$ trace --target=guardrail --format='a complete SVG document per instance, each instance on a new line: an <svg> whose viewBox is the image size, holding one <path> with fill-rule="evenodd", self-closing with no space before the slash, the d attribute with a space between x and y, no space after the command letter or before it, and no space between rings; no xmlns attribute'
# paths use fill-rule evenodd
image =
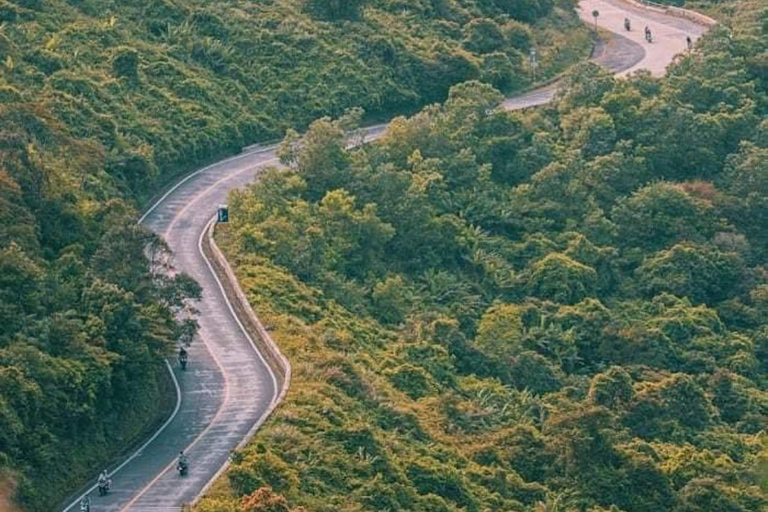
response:
<svg viewBox="0 0 768 512"><path fill-rule="evenodd" d="M252 309L248 300L240 285L234 272L214 239L214 235L216 224L215 220L210 223L205 236L203 247L206 257L212 265L215 272L222 284L228 299L230 300L238 317L244 322L244 326L251 336L272 369L278 374L280 391L273 403L279 403L286 393L290 383L291 375L291 367L290 363Z"/></svg>
<svg viewBox="0 0 768 512"><path fill-rule="evenodd" d="M712 18L694 11L675 6L663 4L646 0L622 0L625 2L637 6L641 8L658 12L668 15L685 19L708 27L718 24L716 20Z"/></svg>

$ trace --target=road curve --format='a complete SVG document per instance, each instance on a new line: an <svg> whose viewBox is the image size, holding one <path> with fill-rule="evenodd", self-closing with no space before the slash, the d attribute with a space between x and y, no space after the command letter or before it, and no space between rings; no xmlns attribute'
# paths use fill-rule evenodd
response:
<svg viewBox="0 0 768 512"><path fill-rule="evenodd" d="M175 267L196 279L203 288L203 299L198 302L200 331L190 350L187 372L172 368L180 400L173 415L151 439L113 472L113 491L106 497L96 497L91 486L91 512L111 511L160 512L180 511L183 504L193 502L226 462L230 453L268 411L278 394L278 381L237 320L202 251L200 243L217 206L226 202L229 191L249 184L263 167L277 163L274 146L253 150L206 167L186 177L150 208L140 220L150 229L164 237L174 254ZM686 34L696 40L706 28L690 21L644 10L619 0L581 0L580 15L586 22L593 23L592 10L599 10L598 26L614 34L606 43L598 47L593 59L620 76L644 67L658 76L675 56L686 49ZM534 106L551 101L556 86L551 85L507 100L503 106L510 110ZM190 474L179 478L174 469L176 456L182 448L189 454ZM368 128L367 140L377 138L386 131L384 125ZM654 34L654 43L648 45L643 39L643 27L649 25ZM62 512L77 511L81 495L61 508ZM628 16L633 22L632 32L624 32L623 21Z"/></svg>

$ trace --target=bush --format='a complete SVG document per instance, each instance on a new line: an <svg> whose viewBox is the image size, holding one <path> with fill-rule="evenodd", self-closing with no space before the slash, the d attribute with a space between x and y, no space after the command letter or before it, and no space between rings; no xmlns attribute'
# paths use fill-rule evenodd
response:
<svg viewBox="0 0 768 512"><path fill-rule="evenodd" d="M470 21L464 28L465 39L464 44L466 48L477 53L485 54L501 51L505 46L505 38L499 26L492 20L485 18L478 18Z"/></svg>
<svg viewBox="0 0 768 512"><path fill-rule="evenodd" d="M8 3L4 0L0 0L0 22L5 23L13 23L17 21L19 17L19 10L13 5Z"/></svg>
<svg viewBox="0 0 768 512"><path fill-rule="evenodd" d="M387 372L388 377L395 387L406 394L412 399L419 399L429 394L434 388L431 376L424 369L411 365L405 364Z"/></svg>
<svg viewBox="0 0 768 512"><path fill-rule="evenodd" d="M743 271L742 259L736 253L724 253L707 247L690 244L677 244L667 251L662 251L648 258L637 270L639 281L644 290L651 296L665 292L684 297L688 297L695 302L714 303L724 300L730 296Z"/></svg>
<svg viewBox="0 0 768 512"><path fill-rule="evenodd" d="M561 380L558 374L558 369L544 357L534 352L527 351L514 358L510 366L510 372L516 387L521 390L528 390L536 394L543 394L558 390L561 385Z"/></svg>
<svg viewBox="0 0 768 512"><path fill-rule="evenodd" d="M551 253L531 265L526 284L526 288L531 295L566 304L573 304L595 294L597 280L597 273L593 268L579 263L560 253Z"/></svg>
<svg viewBox="0 0 768 512"><path fill-rule="evenodd" d="M592 404L606 407L611 409L624 407L629 403L634 394L631 377L622 367L611 367L608 371L596 375L592 379L589 391L589 399Z"/></svg>
<svg viewBox="0 0 768 512"><path fill-rule="evenodd" d="M238 495L253 495L251 490L265 487L282 492L295 488L298 484L298 479L294 470L279 457L270 451L263 451L257 454L251 451L238 463L232 465L227 475L231 486ZM260 495L266 494L264 490Z"/></svg>
<svg viewBox="0 0 768 512"><path fill-rule="evenodd" d="M329 21L352 20L357 19L363 6L365 5L367 0L303 0L305 3L305 9L311 14L319 19Z"/></svg>
<svg viewBox="0 0 768 512"><path fill-rule="evenodd" d="M503 25L503 30L506 40L512 47L524 52L526 52L530 49L533 38L533 33L528 25L512 20Z"/></svg>
<svg viewBox="0 0 768 512"><path fill-rule="evenodd" d="M482 65L481 80L492 85L501 91L508 91L519 87L523 81L520 69L514 66L507 55L503 53L492 53L484 56Z"/></svg>
<svg viewBox="0 0 768 512"><path fill-rule="evenodd" d="M537 19L547 15L552 9L554 5L553 0L492 0L499 9L514 19L524 22L529 23L533 22Z"/></svg>
<svg viewBox="0 0 768 512"><path fill-rule="evenodd" d="M50 75L64 68L64 62L61 57L51 52L44 50L38 50L25 55L24 54L24 59L46 75Z"/></svg>
<svg viewBox="0 0 768 512"><path fill-rule="evenodd" d="M406 471L407 476L420 494L424 495L433 494L451 501L460 507L465 507L469 511L477 510L477 505L467 488L466 484L459 474L454 470L446 467L442 467L432 461L425 461L410 464Z"/></svg>
<svg viewBox="0 0 768 512"><path fill-rule="evenodd" d="M112 66L113 74L117 77L123 77L132 80L138 79L138 74L139 54L135 49L129 48L122 48L115 53L112 59Z"/></svg>

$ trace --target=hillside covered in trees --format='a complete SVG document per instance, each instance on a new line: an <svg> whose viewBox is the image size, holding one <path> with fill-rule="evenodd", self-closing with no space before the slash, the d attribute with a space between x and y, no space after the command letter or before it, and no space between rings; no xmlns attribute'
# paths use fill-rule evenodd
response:
<svg viewBox="0 0 768 512"><path fill-rule="evenodd" d="M414 110L425 103L444 99L450 86L466 79L480 79L508 91L527 86L529 77L525 55L533 44L538 48L545 77L588 54L590 41L567 0L355 1L276 0L267 2L214 0L0 0L0 481L1 493L15 485L17 499L26 510L47 511L158 418L157 404L174 396L163 379L162 358L189 326L173 319L184 298L197 296L199 289L185 277L167 278L160 273L170 259L161 242L135 226L137 209L177 174L248 144L283 135L287 127L301 128L321 115L336 115L349 107L362 105L374 116Z"/></svg>
<svg viewBox="0 0 768 512"><path fill-rule="evenodd" d="M91 194L110 195L120 191L151 196L164 175L260 141L282 137L288 127L302 128L323 115L336 115L356 105L377 116L407 111L444 98L451 85L476 77L509 91L528 85L527 52L533 44L538 48L545 77L588 55L590 42L569 0L520 0L423 1L367 0L342 1L286 0L259 2L186 0L128 1L80 0L1 0L0 5L0 102L6 129L36 137L45 151L63 141L45 140L34 131L36 124L59 130L79 143L59 149L61 160L76 159L55 169L62 182Z"/></svg>
<svg viewBox="0 0 768 512"><path fill-rule="evenodd" d="M557 103L535 111L511 113L495 108L502 96L489 86L472 81L453 88L446 103L391 122L384 140L353 150L345 150L344 122L316 121L302 144L287 138L280 153L288 169L267 171L255 185L230 197L230 224L217 235L254 307L293 363L294 379L287 399L249 446L236 454L226 476L196 509L200 512L380 511L759 512L768 506L768 443L764 433L768 411L768 98L765 72L768 28L754 13L735 33L717 27L659 80L642 73L620 81L588 63L569 73Z"/></svg>

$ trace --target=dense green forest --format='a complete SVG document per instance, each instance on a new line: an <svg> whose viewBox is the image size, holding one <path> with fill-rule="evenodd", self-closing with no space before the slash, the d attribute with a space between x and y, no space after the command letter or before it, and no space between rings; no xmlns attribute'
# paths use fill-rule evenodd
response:
<svg viewBox="0 0 768 512"><path fill-rule="evenodd" d="M384 140L353 150L345 149L344 120L314 122L302 144L288 137L280 150L285 169L267 171L255 185L230 197L230 222L217 235L254 307L293 363L294 379L288 397L256 438L235 456L227 474L196 509L201 512L307 512L338 511L757 512L768 508L768 441L764 434L768 412L768 86L766 79L768 16L759 3L735 32L718 26L700 42L696 52L679 58L659 80L643 73L619 81L589 63L568 74L556 103L542 109L515 114L496 108L502 95L486 84L471 81L452 88L447 101L391 123Z"/></svg>
<svg viewBox="0 0 768 512"><path fill-rule="evenodd" d="M550 76L589 53L590 39L574 13L572 0L503 0L436 1L359 0L351 1L279 0L263 2L188 0L51 0L0 0L0 103L3 107L3 124L36 137L39 145L58 146L56 139L44 142L34 133L35 125L59 125L65 135L77 140L58 149L56 176L70 187L101 198L119 191L150 196L165 175L235 151L247 144L282 137L287 127L302 128L323 115L335 115L357 105L376 117L410 110L444 98L450 85L476 77L509 91L529 84L527 52L532 45L538 48L544 76Z"/></svg>
<svg viewBox="0 0 768 512"><path fill-rule="evenodd" d="M468 79L480 79L508 91L528 86L527 49L537 46L544 78L551 76L588 54L591 40L573 12L571 0L436 0L274 1L191 0L0 0L0 411L0 501L11 486L26 510L47 511L164 413L156 405L174 397L163 378L162 358L187 326L173 319L185 299L200 292L187 278L168 279L160 272L171 260L161 242L135 226L137 209L177 174L252 143L281 136L289 126L300 129L321 115L337 115L348 107L363 105L372 116L411 111L427 103L445 99L449 86Z"/></svg>

